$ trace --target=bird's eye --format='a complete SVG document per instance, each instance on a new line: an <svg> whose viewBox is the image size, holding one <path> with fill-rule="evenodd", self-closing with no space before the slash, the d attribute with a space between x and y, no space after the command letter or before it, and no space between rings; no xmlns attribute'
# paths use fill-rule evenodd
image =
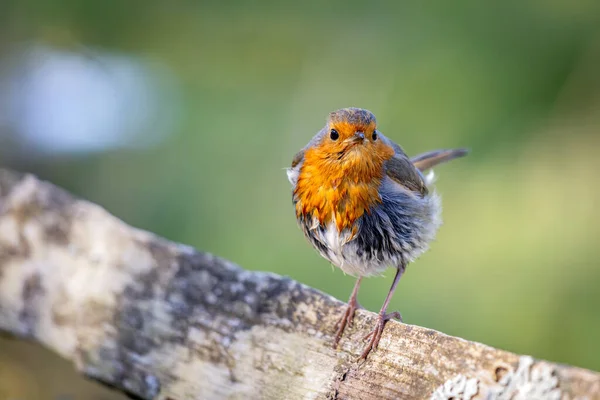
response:
<svg viewBox="0 0 600 400"><path fill-rule="evenodd" d="M377 131L373 131L372 138L373 141L376 141L378 137L377 133L375 132Z"/></svg>
<svg viewBox="0 0 600 400"><path fill-rule="evenodd" d="M333 129L331 129L330 134L330 138L333 140L337 140L339 138L339 134L337 130Z"/></svg>

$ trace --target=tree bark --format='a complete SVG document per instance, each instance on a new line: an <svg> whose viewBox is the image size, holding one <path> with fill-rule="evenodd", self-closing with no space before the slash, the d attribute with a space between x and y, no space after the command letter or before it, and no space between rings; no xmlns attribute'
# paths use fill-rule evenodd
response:
<svg viewBox="0 0 600 400"><path fill-rule="evenodd" d="M39 342L73 362L83 374L140 398L182 399L399 399L600 399L600 373L541 361L446 335L432 330L391 321L387 324L378 349L362 362L357 361L364 342L360 340L376 322L376 314L360 309L337 350L332 349L333 325L345 306L341 301L287 278L267 273L245 271L228 261L158 237L150 233L130 227L96 205L77 199L60 189L33 176L0 169L0 330Z"/></svg>

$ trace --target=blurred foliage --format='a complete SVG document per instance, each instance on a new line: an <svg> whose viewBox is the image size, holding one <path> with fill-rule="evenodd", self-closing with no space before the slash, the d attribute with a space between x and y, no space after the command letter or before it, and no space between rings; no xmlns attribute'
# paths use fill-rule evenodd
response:
<svg viewBox="0 0 600 400"><path fill-rule="evenodd" d="M348 105L367 108L376 113L381 130L412 154L440 147L470 146L470 157L438 168L438 190L444 198L444 225L430 251L408 268L389 309L401 309L405 321L519 353L600 370L600 271L599 222L600 189L598 183L600 128L600 3L592 0L561 1L445 2L360 2L354 1L285 3L279 2L120 2L5 0L0 17L0 57L9 57L14 47L33 42L78 53L94 48L161 62L178 82L180 123L164 142L152 147L82 155L41 156L11 146L10 129L0 126L2 165L31 171L101 205L129 223L230 259L249 269L281 273L346 300L354 280L333 269L311 249L296 226L285 171L293 155L321 127L328 112ZM362 306L377 311L391 283L391 271L386 277L366 280L359 296ZM4 346L0 342L0 367Z"/></svg>

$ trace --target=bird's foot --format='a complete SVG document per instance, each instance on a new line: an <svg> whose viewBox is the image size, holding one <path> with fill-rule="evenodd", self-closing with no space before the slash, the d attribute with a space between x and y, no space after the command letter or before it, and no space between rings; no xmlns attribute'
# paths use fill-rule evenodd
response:
<svg viewBox="0 0 600 400"><path fill-rule="evenodd" d="M376 349L380 340L385 325L388 320L392 319L396 319L402 322L402 318L400 312L393 312L391 313L385 313L379 314L379 318L375 327L370 333L363 338L363 341L371 338L369 342L365 347L359 359L365 359L371 351Z"/></svg>
<svg viewBox="0 0 600 400"><path fill-rule="evenodd" d="M351 325L352 322L357 309L362 308L358 301L354 300L349 302L344 312L338 320L335 325L337 328L333 346L334 350L338 345L340 340L346 327Z"/></svg>

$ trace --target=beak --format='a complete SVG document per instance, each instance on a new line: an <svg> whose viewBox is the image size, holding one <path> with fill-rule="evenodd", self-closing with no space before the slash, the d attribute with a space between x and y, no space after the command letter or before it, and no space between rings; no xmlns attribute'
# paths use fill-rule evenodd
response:
<svg viewBox="0 0 600 400"><path fill-rule="evenodd" d="M364 141L365 137L364 133L360 131L356 131L358 132L355 132L354 137L352 138L354 142L360 142Z"/></svg>

